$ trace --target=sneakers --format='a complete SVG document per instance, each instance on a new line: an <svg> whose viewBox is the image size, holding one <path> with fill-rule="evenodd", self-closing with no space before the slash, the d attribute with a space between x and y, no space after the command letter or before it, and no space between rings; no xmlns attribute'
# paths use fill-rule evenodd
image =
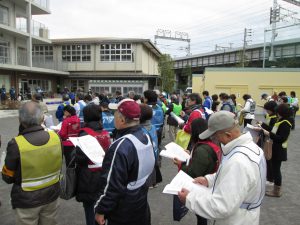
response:
<svg viewBox="0 0 300 225"><path fill-rule="evenodd" d="M266 186L271 187L272 186L273 188L274 183L269 181L266 181Z"/></svg>
<svg viewBox="0 0 300 225"><path fill-rule="evenodd" d="M154 185L149 187L149 189L157 188L158 186L158 184L156 184Z"/></svg>

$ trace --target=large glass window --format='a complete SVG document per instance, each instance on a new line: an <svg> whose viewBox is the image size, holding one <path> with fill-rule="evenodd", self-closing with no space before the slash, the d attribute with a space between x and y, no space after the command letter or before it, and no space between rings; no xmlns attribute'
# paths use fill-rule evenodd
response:
<svg viewBox="0 0 300 225"><path fill-rule="evenodd" d="M91 61L91 45L85 44L87 45L63 45L62 48L62 60L68 62L74 62L87 61Z"/></svg>
<svg viewBox="0 0 300 225"><path fill-rule="evenodd" d="M51 81L49 80L43 80L29 79L28 82L29 87L31 91L32 92L36 92L36 91L38 87L42 89L42 90L48 92L46 91L51 91Z"/></svg>
<svg viewBox="0 0 300 225"><path fill-rule="evenodd" d="M76 91L80 88L82 88L84 92L84 80L71 80L71 89L72 91Z"/></svg>
<svg viewBox="0 0 300 225"><path fill-rule="evenodd" d="M9 21L8 17L9 19L8 12L8 8L1 5L0 6L0 23L5 25L9 25Z"/></svg>
<svg viewBox="0 0 300 225"><path fill-rule="evenodd" d="M8 63L10 62L9 51L10 53L9 48L9 42L0 40L0 63Z"/></svg>
<svg viewBox="0 0 300 225"><path fill-rule="evenodd" d="M32 53L34 58L38 58L42 60L49 61L53 61L53 48L52 46L44 45L34 45L32 49Z"/></svg>
<svg viewBox="0 0 300 225"><path fill-rule="evenodd" d="M132 60L132 55L131 44L121 43L117 43L113 44L101 44L100 47L100 61L124 61L131 62Z"/></svg>

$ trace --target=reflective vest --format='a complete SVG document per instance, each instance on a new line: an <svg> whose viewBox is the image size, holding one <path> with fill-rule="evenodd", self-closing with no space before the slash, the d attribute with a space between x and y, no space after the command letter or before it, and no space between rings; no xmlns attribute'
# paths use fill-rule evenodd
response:
<svg viewBox="0 0 300 225"><path fill-rule="evenodd" d="M250 114L254 114L255 113L256 103L256 102L252 100L251 102L251 100L247 100L250 104Z"/></svg>
<svg viewBox="0 0 300 225"><path fill-rule="evenodd" d="M175 115L180 116L180 112L182 111L182 105L180 104L176 105L178 104L172 103L173 107L173 113L174 111Z"/></svg>
<svg viewBox="0 0 300 225"><path fill-rule="evenodd" d="M156 160L158 157L159 150L158 147L158 139L156 129L154 125L151 125L151 129L149 130L148 130L144 127L142 127L142 129L146 135L147 133L151 138L154 152Z"/></svg>
<svg viewBox="0 0 300 225"><path fill-rule="evenodd" d="M115 129L114 120L114 115L112 113L108 112L102 112L102 118L103 128L109 132L111 136L113 130Z"/></svg>
<svg viewBox="0 0 300 225"><path fill-rule="evenodd" d="M135 190L139 188L145 184L147 179L150 175L152 172L154 168L155 158L153 153L153 149L151 141L148 134L147 137L147 141L148 141L146 145L139 141L134 135L130 134L124 136L121 138L123 139L127 138L128 139L132 142L136 149L139 162L138 175L137 180L132 182L128 183L127 188L129 190Z"/></svg>
<svg viewBox="0 0 300 225"><path fill-rule="evenodd" d="M269 126L271 119L276 118L278 117L275 115L269 116L269 114L267 114L266 117L266 122L265 123Z"/></svg>
<svg viewBox="0 0 300 225"><path fill-rule="evenodd" d="M156 128L156 130L158 130L163 126L164 120L164 114L162 108L158 105L154 105L156 106L152 106L153 111L153 115L151 120L151 124L155 126Z"/></svg>
<svg viewBox="0 0 300 225"><path fill-rule="evenodd" d="M219 173L222 168L222 164L223 165L235 154L242 154L246 156L253 163L257 164L259 170L260 176L260 181L256 187L256 196L253 197L250 202L244 202L240 205L240 209L241 208L249 210L254 209L260 206L262 202L262 200L265 194L266 171L266 164L265 157L263 152L257 145L253 144L254 145L242 146L238 146L232 150L231 150L229 154L225 155L223 155L221 164L218 171L216 177ZM257 148L258 152L258 153L251 149L256 148ZM217 176L215 180L216 182L217 178Z"/></svg>
<svg viewBox="0 0 300 225"><path fill-rule="evenodd" d="M282 120L282 121L275 123L274 127L273 127L271 132L275 134L276 134L279 127L283 122L287 122L288 123L290 127L292 127L291 123L287 120ZM286 141L282 143L282 147L285 148L287 148L288 144L288 137Z"/></svg>
<svg viewBox="0 0 300 225"><path fill-rule="evenodd" d="M21 135L15 138L17 144L19 149L20 154L21 168L21 173L22 177L21 186L24 191L34 191L42 189L50 186L58 182L62 163L62 152L60 139L58 135L52 131L48 131L50 136L49 140L46 144L41 146L37 146L33 145L26 140L23 135Z"/></svg>
<svg viewBox="0 0 300 225"><path fill-rule="evenodd" d="M78 102L80 108L79 119L80 117L80 122L83 123L84 122L83 109L84 109L86 105L85 106L82 102Z"/></svg>
<svg viewBox="0 0 300 225"><path fill-rule="evenodd" d="M166 113L167 109L166 105L162 102L162 106L161 106L164 113Z"/></svg>

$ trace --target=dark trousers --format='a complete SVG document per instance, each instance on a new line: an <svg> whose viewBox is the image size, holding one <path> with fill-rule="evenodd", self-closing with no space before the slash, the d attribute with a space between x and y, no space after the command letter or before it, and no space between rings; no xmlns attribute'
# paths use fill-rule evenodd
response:
<svg viewBox="0 0 300 225"><path fill-rule="evenodd" d="M266 160L267 166L267 181L272 182L274 182L273 172L272 165L272 160Z"/></svg>
<svg viewBox="0 0 300 225"><path fill-rule="evenodd" d="M93 203L89 203L83 202L83 207L85 212L86 224L87 225L97 225L97 222L95 220L94 205Z"/></svg>
<svg viewBox="0 0 300 225"><path fill-rule="evenodd" d="M299 109L300 108L292 107L291 110L291 114L292 114L291 116L292 128L290 128L294 130L295 128L295 118L296 114Z"/></svg>
<svg viewBox="0 0 300 225"><path fill-rule="evenodd" d="M197 225L207 225L207 219L200 216L196 215L197 219Z"/></svg>
<svg viewBox="0 0 300 225"><path fill-rule="evenodd" d="M253 119L244 119L244 126L245 128L247 124L251 124L252 120Z"/></svg>
<svg viewBox="0 0 300 225"><path fill-rule="evenodd" d="M74 155L75 151L75 150L74 146L64 146L64 149L63 154L65 158L66 167L68 166L72 159ZM75 164L74 160L73 159L72 166L76 165Z"/></svg>
<svg viewBox="0 0 300 225"><path fill-rule="evenodd" d="M272 160L272 168L274 179L274 184L278 186L281 186L282 184L281 166L282 161L274 160Z"/></svg>

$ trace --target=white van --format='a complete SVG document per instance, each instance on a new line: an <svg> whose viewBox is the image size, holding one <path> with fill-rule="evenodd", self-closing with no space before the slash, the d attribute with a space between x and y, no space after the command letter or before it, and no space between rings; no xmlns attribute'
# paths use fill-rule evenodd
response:
<svg viewBox="0 0 300 225"><path fill-rule="evenodd" d="M185 93L192 93L192 87L187 87L185 91Z"/></svg>

